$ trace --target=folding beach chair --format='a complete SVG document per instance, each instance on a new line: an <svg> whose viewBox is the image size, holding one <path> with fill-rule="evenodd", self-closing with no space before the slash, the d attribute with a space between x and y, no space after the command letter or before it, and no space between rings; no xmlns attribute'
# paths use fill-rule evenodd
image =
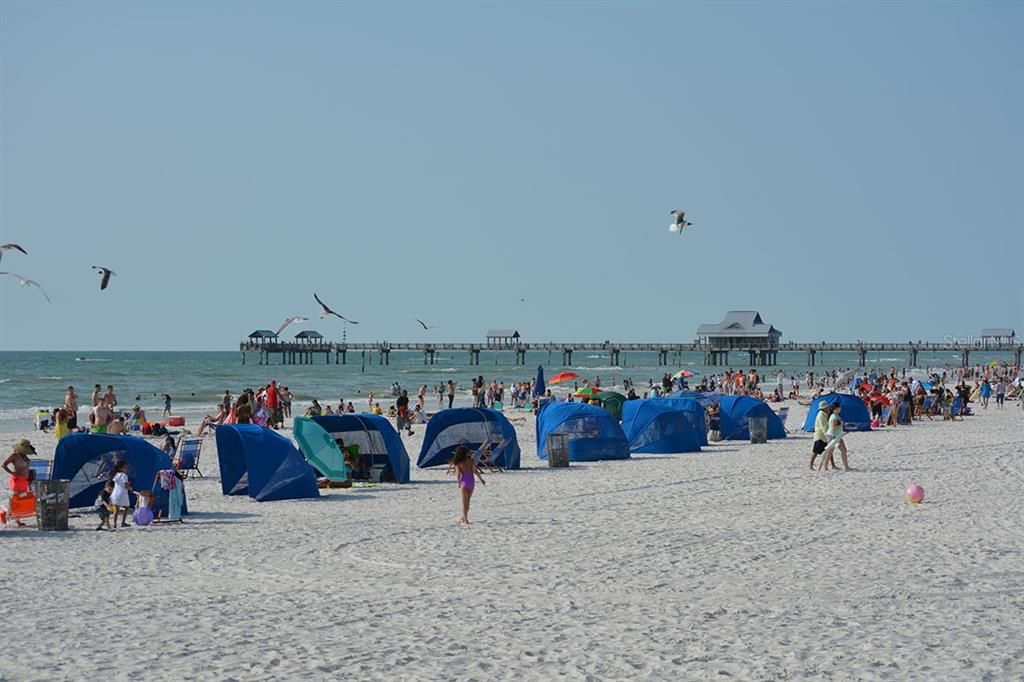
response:
<svg viewBox="0 0 1024 682"><path fill-rule="evenodd" d="M948 415L951 420L955 420L958 416L962 419L961 415L962 399L959 395L953 400L949 406L949 410Z"/></svg>
<svg viewBox="0 0 1024 682"><path fill-rule="evenodd" d="M52 462L50 460L34 459L30 459L30 468L35 474L35 480L49 480L50 476L50 471Z"/></svg>
<svg viewBox="0 0 1024 682"><path fill-rule="evenodd" d="M179 440L178 448L174 462L175 469L187 479L189 471L195 471L200 477L204 477L198 467L203 441L202 437L184 437Z"/></svg>
<svg viewBox="0 0 1024 682"><path fill-rule="evenodd" d="M490 471L500 471L503 469L495 463L510 443L512 439L504 439L493 448L489 447L491 442L485 443L474 454L474 461L479 467L483 467Z"/></svg>
<svg viewBox="0 0 1024 682"><path fill-rule="evenodd" d="M789 431L786 427L786 421L788 416L789 410L789 406L781 406L778 412L778 416L783 426L785 433L789 433Z"/></svg>

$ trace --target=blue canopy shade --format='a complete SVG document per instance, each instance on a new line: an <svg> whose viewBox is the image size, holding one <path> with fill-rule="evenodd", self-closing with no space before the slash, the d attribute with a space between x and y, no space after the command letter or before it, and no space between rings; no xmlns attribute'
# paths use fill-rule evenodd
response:
<svg viewBox="0 0 1024 682"><path fill-rule="evenodd" d="M342 438L346 446L359 445L359 455L368 461L368 466L385 465L390 468L391 476L396 483L408 483L410 479L410 464L408 454L400 436L389 421L384 416L368 414L336 414L319 416L312 419L335 439Z"/></svg>
<svg viewBox="0 0 1024 682"><path fill-rule="evenodd" d="M634 453L665 454L699 452L702 444L702 437L706 438L706 432L703 426L703 409L696 401L684 399L649 399L628 401L623 406L622 427L629 442L630 451ZM700 429L696 425L691 405L700 411Z"/></svg>
<svg viewBox="0 0 1024 682"><path fill-rule="evenodd" d="M253 424L220 425L215 431L222 482L222 492L227 495L247 494L256 501L266 501L313 498L319 497L314 471L288 439L272 430Z"/></svg>
<svg viewBox="0 0 1024 682"><path fill-rule="evenodd" d="M845 431L871 431L871 418L867 406L861 399L853 395L838 393L828 393L812 400L802 430L813 433L816 419L822 405L831 404L838 401L841 406L840 415L843 421L843 427Z"/></svg>
<svg viewBox="0 0 1024 682"><path fill-rule="evenodd" d="M767 417L768 433L768 439L780 439L786 437L784 426L776 413L765 403L750 396L724 396L719 400L720 410L720 432L724 440L748 440L750 437L748 421L748 417Z"/></svg>
<svg viewBox="0 0 1024 682"><path fill-rule="evenodd" d="M619 423L608 411L596 406L582 403L558 402L545 405L537 416L536 424L537 434L537 454L539 459L547 459L546 444L547 436L553 434L565 434L568 438L569 461L592 461L629 458L629 444Z"/></svg>
<svg viewBox="0 0 1024 682"><path fill-rule="evenodd" d="M675 393L659 400L673 402L674 408L683 412L689 419L693 428L699 433L700 445L704 446L708 445L706 408L721 397L718 393L697 393L697 397L682 397Z"/></svg>
<svg viewBox="0 0 1024 682"><path fill-rule="evenodd" d="M167 515L169 493L154 482L158 471L174 468L169 456L139 436L73 433L66 436L59 441L56 449L51 479L66 479L70 481L70 500L68 505L72 508L93 506L103 487L104 483L112 477L114 465L121 460L128 463L128 477L135 491L151 490L155 497L154 514L160 511ZM183 501L182 512L187 513L186 505Z"/></svg>
<svg viewBox="0 0 1024 682"><path fill-rule="evenodd" d="M453 408L437 412L428 422L417 464L421 468L444 465L451 460L457 447L463 445L476 451L487 442L495 446L507 440L508 444L492 462L497 466L506 469L518 469L520 465L520 450L514 427L502 413L484 408Z"/></svg>

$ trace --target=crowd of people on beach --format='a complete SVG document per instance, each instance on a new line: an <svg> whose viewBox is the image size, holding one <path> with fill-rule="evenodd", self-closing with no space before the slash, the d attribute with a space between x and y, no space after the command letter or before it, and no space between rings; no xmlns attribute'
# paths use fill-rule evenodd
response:
<svg viewBox="0 0 1024 682"><path fill-rule="evenodd" d="M648 378L646 390L639 390L631 378L611 379L611 388L623 390L625 399L656 398L692 390L709 395L744 395L768 402L795 401L811 401L831 391L849 393L862 400L869 410L872 427L907 425L922 419L961 420L972 413L971 403L983 410L1004 408L1007 398L1020 398L1024 390L1019 367L1002 363L964 368L947 366L923 371L891 368L887 371L830 370L797 378L779 369L768 382L755 367L702 377L696 372L665 373L659 380ZM414 398L395 381L385 409L373 391L367 395L365 410L359 410L353 401L340 398L335 405L312 398L301 414L307 417L362 412L393 418L399 434L414 435L414 424L425 424L432 415L426 404L430 390L439 410L454 407L457 395L466 393L472 407L502 410L507 407L537 412L546 403L561 400L601 403L602 380L599 375L590 380L579 378L571 384L537 391L536 379L487 382L481 374L471 380L468 390L451 378L432 387L420 385ZM74 386L68 386L61 407L37 413L37 427L45 431L52 428L58 440L74 432L120 435L166 436L162 449L173 457L176 447L171 426L172 397L162 393L164 422L150 421L138 403L123 409L113 386L93 385L86 423L79 424L80 402ZM243 389L235 396L227 389L211 414L205 414L198 427L198 436L204 436L223 424L254 424L273 429L285 428L296 398L290 389L273 379L263 386ZM843 470L850 470L840 401L821 401L814 425L810 468L825 471L837 468L833 456L838 451ZM151 491L134 492L117 464L95 506L103 528L116 528L118 512L124 526L129 506L138 511L153 507ZM33 474L28 462L35 449L28 440L21 440L2 465L10 477L12 495L24 494L31 486ZM484 480L465 463L454 464L465 501L463 518L467 518L472 474ZM717 402L712 402L706 411L709 424L717 422ZM134 506L127 501L129 492L141 496Z"/></svg>

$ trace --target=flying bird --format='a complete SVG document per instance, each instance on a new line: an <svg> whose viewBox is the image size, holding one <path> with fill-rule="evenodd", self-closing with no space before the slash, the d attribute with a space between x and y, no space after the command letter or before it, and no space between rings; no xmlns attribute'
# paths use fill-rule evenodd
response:
<svg viewBox="0 0 1024 682"><path fill-rule="evenodd" d="M48 296L38 282L28 279L11 272L0 272L0 275L5 274L10 275L18 279L22 287L31 285L37 287L49 303L51 302Z"/></svg>
<svg viewBox="0 0 1024 682"><path fill-rule="evenodd" d="M421 320L417 318L414 318L423 328L426 331L434 328L436 327L432 325L428 325Z"/></svg>
<svg viewBox="0 0 1024 682"><path fill-rule="evenodd" d="M105 267L97 266L92 266L93 269L98 271L101 276L100 286L101 290L105 290L109 283L111 276L117 274Z"/></svg>
<svg viewBox="0 0 1024 682"><path fill-rule="evenodd" d="M675 217L675 222L669 226L669 230L674 233L682 233L685 228L692 225L694 223L687 222L685 218L685 211L676 209L669 213Z"/></svg>
<svg viewBox="0 0 1024 682"><path fill-rule="evenodd" d="M319 314L321 319L325 318L329 316L334 316L348 323L354 324L358 324L358 322L353 320L348 319L332 310L319 299L318 295L314 292L314 298L321 307L323 311Z"/></svg>
<svg viewBox="0 0 1024 682"><path fill-rule="evenodd" d="M12 250L16 250L28 256L27 251L25 251L20 245L13 243L9 243L0 245L0 259L2 259L3 254L7 251Z"/></svg>
<svg viewBox="0 0 1024 682"><path fill-rule="evenodd" d="M290 325L297 322L302 322L307 321L308 318L298 316L288 318L283 322L279 328L276 333L278 336Z"/></svg>

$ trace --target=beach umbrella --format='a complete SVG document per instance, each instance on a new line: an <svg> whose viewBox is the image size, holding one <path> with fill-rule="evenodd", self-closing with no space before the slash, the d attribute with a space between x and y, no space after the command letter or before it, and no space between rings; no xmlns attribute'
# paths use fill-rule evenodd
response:
<svg viewBox="0 0 1024 682"><path fill-rule="evenodd" d="M677 381L681 377L690 378L699 375L699 373L688 369L682 369L674 374L672 378Z"/></svg>
<svg viewBox="0 0 1024 682"><path fill-rule="evenodd" d="M533 393L534 396L543 395L546 391L544 376L543 365L537 367L537 373Z"/></svg>
<svg viewBox="0 0 1024 682"><path fill-rule="evenodd" d="M579 375L575 373L571 372L560 372L552 377L547 383L550 385L553 385L567 381L577 378Z"/></svg>
<svg viewBox="0 0 1024 682"><path fill-rule="evenodd" d="M594 397L601 392L600 390L588 385L583 387L576 391L575 395L578 397L585 397L589 399Z"/></svg>

